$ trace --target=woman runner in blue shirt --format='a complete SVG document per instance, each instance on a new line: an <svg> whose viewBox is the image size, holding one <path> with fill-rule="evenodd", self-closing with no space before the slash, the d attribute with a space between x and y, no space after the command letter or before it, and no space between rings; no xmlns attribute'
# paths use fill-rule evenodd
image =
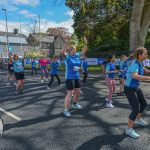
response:
<svg viewBox="0 0 150 150"><path fill-rule="evenodd" d="M85 37L84 38L85 45L82 49L82 51L81 53L77 53L76 51L76 47L73 45L68 46L67 43L64 46L62 50L62 54L65 59L66 75L65 74L66 82L67 94L65 98L65 108L63 112L66 117L70 117L71 115L69 111L68 111L70 103L70 100L72 96L73 91L74 93L74 102L72 106L75 109L80 109L83 107L78 104L78 101L80 93L80 77L79 70L81 66L80 57L82 55L84 55L87 50L87 41ZM67 53L64 51L68 50Z"/></svg>
<svg viewBox="0 0 150 150"><path fill-rule="evenodd" d="M144 110L147 105L146 99L140 87L140 82L146 80L150 80L150 77L148 76L144 76L144 73L150 73L150 71L145 68L142 66L142 62L147 58L147 52L146 48L140 47L142 48L137 48L134 53L135 60L133 62L130 66L127 72L127 78L125 82L125 85L124 90L127 97L130 105L131 105L132 111L129 116L128 122L128 126L125 131L125 133L133 138L139 138L140 136L138 133L137 134L133 128L134 122L139 125L146 126L147 124L141 117L142 114Z"/></svg>
<svg viewBox="0 0 150 150"><path fill-rule="evenodd" d="M60 79L58 75L58 63L57 58L58 57L54 56L51 64L51 72L50 70L51 80L49 82L47 89L49 89L51 84L53 83L54 79L54 77L56 77L58 81L59 86L60 84Z"/></svg>

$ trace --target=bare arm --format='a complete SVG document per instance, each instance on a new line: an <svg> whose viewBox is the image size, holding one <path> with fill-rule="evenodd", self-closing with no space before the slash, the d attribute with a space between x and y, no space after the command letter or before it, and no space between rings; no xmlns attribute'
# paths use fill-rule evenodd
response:
<svg viewBox="0 0 150 150"><path fill-rule="evenodd" d="M61 54L64 58L66 55L66 51L68 47L68 45L69 44L65 43L61 51Z"/></svg>
<svg viewBox="0 0 150 150"><path fill-rule="evenodd" d="M144 69L144 73L146 74L150 74L150 70L149 70L145 68Z"/></svg>
<svg viewBox="0 0 150 150"><path fill-rule="evenodd" d="M150 80L150 77L146 76L142 76L137 73L138 72L133 72L132 74L132 78L136 80L142 80L142 81L146 80Z"/></svg>
<svg viewBox="0 0 150 150"><path fill-rule="evenodd" d="M105 71L106 74L114 73L118 73L119 71L120 70L115 70L113 71Z"/></svg>

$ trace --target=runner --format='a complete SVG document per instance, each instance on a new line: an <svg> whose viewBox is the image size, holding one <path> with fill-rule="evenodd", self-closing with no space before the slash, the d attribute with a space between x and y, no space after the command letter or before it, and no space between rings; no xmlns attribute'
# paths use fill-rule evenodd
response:
<svg viewBox="0 0 150 150"><path fill-rule="evenodd" d="M120 66L120 70L124 71L123 72L119 72L119 76L121 84L120 86L119 93L116 95L120 96L124 96L125 95L123 91L125 79L126 79L126 73L128 69L128 67L127 56L123 55L121 57Z"/></svg>
<svg viewBox="0 0 150 150"><path fill-rule="evenodd" d="M82 65L80 66L82 66L83 78L83 82L85 85L88 74L88 67L87 56L84 56L84 54L82 58L81 56Z"/></svg>
<svg viewBox="0 0 150 150"><path fill-rule="evenodd" d="M140 136L138 133L137 134L133 128L134 122L139 125L146 126L147 124L141 117L142 114L144 110L147 105L146 99L141 89L140 88L140 81L149 80L150 80L150 77L146 76L143 76L144 73L146 73L150 74L150 71L146 69L142 66L142 62L147 58L147 52L146 48L137 48L134 53L135 60L134 61L130 66L127 72L127 78L125 82L125 88L124 86L125 93L128 99L130 105L132 109L132 111L129 116L128 122L128 126L125 131L125 133L133 138L139 138Z"/></svg>
<svg viewBox="0 0 150 150"><path fill-rule="evenodd" d="M50 76L51 74L51 80L49 82L47 89L50 89L50 85L53 83L54 79L54 77L56 77L58 81L59 87L60 85L60 79L58 75L58 59L55 55L52 60L51 67Z"/></svg>
<svg viewBox="0 0 150 150"><path fill-rule="evenodd" d="M72 107L75 109L80 109L83 107L78 104L78 101L80 93L80 77L79 70L81 65L80 58L83 54L84 55L87 50L87 41L85 37L84 39L85 45L83 49L82 47L82 52L77 53L76 51L76 47L72 45L69 45L69 47L66 43L64 47L62 50L62 54L65 59L66 73L66 83L67 93L65 99L65 108L63 112L66 117L70 117L71 115L69 111L70 100L72 96L73 90L74 92L74 101ZM65 53L65 51L67 48L68 46L68 53Z"/></svg>
<svg viewBox="0 0 150 150"><path fill-rule="evenodd" d="M108 86L109 93L106 98L107 104L106 102L106 107L111 108L115 107L112 105L113 101L112 100L112 96L115 90L115 83L114 81L115 73L117 73L120 71L116 70L114 62L115 62L115 55L111 54L113 55L111 55L108 57L108 61L106 67L105 74L106 72L106 82Z"/></svg>
<svg viewBox="0 0 150 150"><path fill-rule="evenodd" d="M26 53L25 51L24 57L21 61L21 58L20 60L18 54L14 54L14 58L12 59L13 63L14 70L15 74L15 77L17 81L15 94L19 94L20 93L18 92L23 93L24 83L24 78L25 80L24 73L24 67L23 67L25 55L26 55Z"/></svg>
<svg viewBox="0 0 150 150"><path fill-rule="evenodd" d="M33 75L33 72L34 70L37 76L37 74L36 61L33 59L31 63L31 68L32 70L31 75Z"/></svg>
<svg viewBox="0 0 150 150"><path fill-rule="evenodd" d="M43 78L45 73L46 81L48 81L48 73L47 66L49 62L47 59L43 58L42 57L39 61L42 74L41 77L41 83L43 83Z"/></svg>
<svg viewBox="0 0 150 150"><path fill-rule="evenodd" d="M12 56L12 54L9 54L8 66L8 70L7 81L7 85L11 85L10 84L9 82L11 77L12 77L14 81L14 85L16 85L16 79L14 73L13 62L11 58Z"/></svg>

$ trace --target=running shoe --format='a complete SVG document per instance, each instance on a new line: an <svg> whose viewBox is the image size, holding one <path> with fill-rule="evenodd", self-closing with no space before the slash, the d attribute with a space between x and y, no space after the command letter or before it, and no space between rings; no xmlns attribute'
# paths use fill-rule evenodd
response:
<svg viewBox="0 0 150 150"><path fill-rule="evenodd" d="M16 86L16 84L18 83L14 82L14 86Z"/></svg>
<svg viewBox="0 0 150 150"><path fill-rule="evenodd" d="M41 84L42 83L45 81L41 80Z"/></svg>
<svg viewBox="0 0 150 150"><path fill-rule="evenodd" d="M106 107L111 108L115 107L113 106L112 103L106 103Z"/></svg>
<svg viewBox="0 0 150 150"><path fill-rule="evenodd" d="M77 103L75 104L74 105L73 103L72 108L77 109L82 109L82 106Z"/></svg>
<svg viewBox="0 0 150 150"><path fill-rule="evenodd" d="M141 118L140 119L136 119L135 122L135 124L143 126L147 126L149 124Z"/></svg>
<svg viewBox="0 0 150 150"><path fill-rule="evenodd" d="M108 104L109 99L108 101L108 98L105 99ZM110 99L110 103L113 103L112 99L111 101Z"/></svg>
<svg viewBox="0 0 150 150"><path fill-rule="evenodd" d="M71 115L69 111L68 110L64 110L63 113L66 117L70 117Z"/></svg>
<svg viewBox="0 0 150 150"><path fill-rule="evenodd" d="M11 85L9 84L11 83L7 83L7 86Z"/></svg>
<svg viewBox="0 0 150 150"><path fill-rule="evenodd" d="M49 90L50 88L48 85L46 89Z"/></svg>
<svg viewBox="0 0 150 150"><path fill-rule="evenodd" d="M140 135L138 133L137 134L133 128L126 128L125 133L131 137L136 139L140 137Z"/></svg>

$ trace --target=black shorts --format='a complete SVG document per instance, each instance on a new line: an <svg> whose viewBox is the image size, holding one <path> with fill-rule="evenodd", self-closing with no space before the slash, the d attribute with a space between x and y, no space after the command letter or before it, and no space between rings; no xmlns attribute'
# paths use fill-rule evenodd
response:
<svg viewBox="0 0 150 150"><path fill-rule="evenodd" d="M15 71L15 76L16 80L21 80L25 79L24 74L24 72L16 73Z"/></svg>
<svg viewBox="0 0 150 150"><path fill-rule="evenodd" d="M75 88L80 88L81 87L80 84L80 79L67 79L66 82L66 86L67 90L73 90Z"/></svg>

